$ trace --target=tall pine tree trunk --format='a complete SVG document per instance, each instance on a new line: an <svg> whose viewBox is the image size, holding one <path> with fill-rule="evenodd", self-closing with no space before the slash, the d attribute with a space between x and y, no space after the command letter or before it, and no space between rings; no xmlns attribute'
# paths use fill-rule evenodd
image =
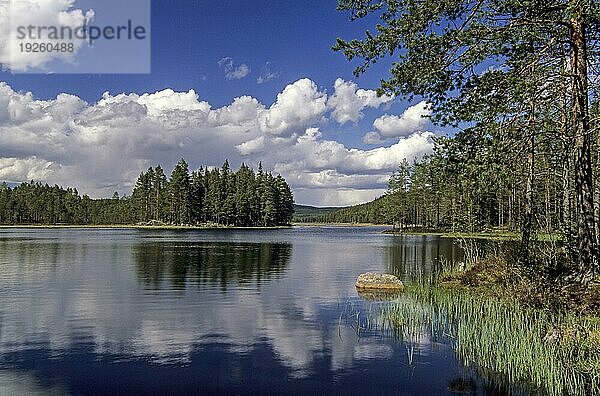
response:
<svg viewBox="0 0 600 396"><path fill-rule="evenodd" d="M572 211L571 188L571 177L570 173L571 155L570 151L567 147L566 154L563 161L562 178L562 187L563 191L562 198L562 214L561 218L562 224L562 232L564 240L569 253L573 253L573 248L572 243L573 239L572 226Z"/></svg>
<svg viewBox="0 0 600 396"><path fill-rule="evenodd" d="M562 145L564 156L562 159L562 199L561 222L561 229L565 246L565 250L569 257L574 257L573 230L572 231L573 219L573 207L571 183L571 166L573 162L572 149L572 136L569 124L568 115L569 102L568 101L568 87L566 81L563 80L561 88L562 94L561 128L562 134ZM562 71L566 74L568 67L565 61Z"/></svg>
<svg viewBox="0 0 600 396"><path fill-rule="evenodd" d="M597 260L597 245L595 228L591 150L591 132L589 122L588 83L586 36L586 29L582 2L575 1L576 11L571 20L570 32L571 48L571 87L572 93L571 114L576 156L575 163L575 190L577 202L578 222L578 232L579 274L583 275L596 270Z"/></svg>
<svg viewBox="0 0 600 396"><path fill-rule="evenodd" d="M535 92L532 92L528 125L527 152L527 171L526 190L524 198L522 233L521 243L519 257L521 264L527 264L529 261L529 255L530 245L533 227L534 207L534 194L535 172L535 158L536 142L535 138L536 134L535 127L536 127L535 118L536 113Z"/></svg>

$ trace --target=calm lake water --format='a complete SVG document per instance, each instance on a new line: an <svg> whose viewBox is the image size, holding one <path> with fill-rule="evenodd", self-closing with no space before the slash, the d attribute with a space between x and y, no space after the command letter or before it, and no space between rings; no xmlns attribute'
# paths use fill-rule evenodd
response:
<svg viewBox="0 0 600 396"><path fill-rule="evenodd" d="M383 235L378 227L359 228L325 227L251 231L180 231L73 229L0 229L0 394L160 394L171 393L250 394L451 394L459 380L473 378L469 389L479 394L492 394L471 371L459 363L449 345L425 340L410 362L407 345L377 331L360 331L355 319L383 303L363 300L354 289L354 281L361 272L380 271L397 274L407 282L428 275L443 260L459 260L461 249L450 240L433 237Z"/></svg>

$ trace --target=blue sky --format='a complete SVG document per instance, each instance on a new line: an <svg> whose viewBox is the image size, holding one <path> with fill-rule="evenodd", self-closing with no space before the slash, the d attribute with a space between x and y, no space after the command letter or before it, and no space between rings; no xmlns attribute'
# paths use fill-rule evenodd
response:
<svg viewBox="0 0 600 396"><path fill-rule="evenodd" d="M277 101L277 96L290 85L302 79L309 79L320 93L330 98L335 92L336 79L357 83L357 89L370 90L377 89L380 78L387 77L390 61L382 61L358 79L352 73L356 63L348 62L342 54L333 52L331 48L337 37L349 38L362 37L366 27L372 27L376 19L350 22L348 14L337 11L335 1L308 2L255 0L195 1L160 0L152 2L151 49L151 74L17 74L4 63L0 78L8 88L5 95L12 98L32 92L31 101L52 101L64 92L86 101L85 109L89 114L107 91L113 98L122 93L144 95L171 89L175 93L185 93L193 90L200 102L206 101L215 110L230 105L235 98L245 95L252 97L267 109ZM334 121L330 110L317 111L314 119L284 137L293 139L300 138L307 128L318 128L318 136L311 137L322 143L333 142L343 145L347 153L354 149L364 151L367 158L378 148L387 148L399 144L411 134L433 128L427 123L417 122L413 132L400 125L403 113L411 104L397 98L377 106L362 106L359 119L342 123ZM297 180L296 189L304 204L356 203L378 196L384 190L383 176L389 173L394 161L384 158L379 169L371 165L362 170L358 165L342 170L334 164L317 169L309 167L303 171L314 174L313 180L328 174L331 184L318 182L313 185ZM49 165L40 175L49 181L80 184L97 195L105 194L113 187L125 193L130 186L123 182L125 174L111 183L103 176L96 186L81 181L75 176L51 177L60 173L56 169L75 165L61 163L58 155L16 149L3 151L0 143L0 166L4 157L4 175L0 167L0 179L17 179L23 176L27 166L10 165L10 161L44 158ZM374 120L387 114L399 117L388 129L388 138L375 143L365 144L365 134L373 130ZM127 175L133 172L133 167L143 165L154 160L147 151L128 167ZM429 149L420 146L413 151L405 150L408 156L418 156ZM15 133L0 123L0 139ZM236 160L238 148L233 161L255 163L261 155ZM273 168L286 176L285 165L273 160ZM93 7L94 2L88 0L85 4L76 2L71 9ZM234 72L244 65L244 69L234 78L226 78L226 72ZM175 162L177 154L170 157L158 156L157 160ZM197 150L199 155L210 148L205 145ZM191 166L205 164L200 158L196 164L192 158ZM352 179L363 175L363 183ZM69 113L74 120L83 116ZM396 134L392 128L403 129ZM343 179L351 181L345 186ZM50 3L56 0L41 0Z"/></svg>
<svg viewBox="0 0 600 396"><path fill-rule="evenodd" d="M290 82L307 77L325 89L330 89L337 77L355 81L363 88L377 89L380 79L388 73L390 61L383 61L360 78L353 77L354 62L350 62L341 54L330 50L337 37L347 38L362 37L369 21L350 21L348 14L336 10L336 1L304 2L290 1L246 0L204 1L156 0L152 2L152 73L148 75L124 74L35 74L15 74L0 71L0 80L8 82L15 90L32 91L39 99L51 99L61 92L72 93L89 102L97 101L106 90L112 93L129 92L153 92L168 88L178 91L193 89L214 106L228 105L236 96L250 95L265 103L271 103L279 92ZM217 62L225 57L231 57L236 63L249 65L251 72L246 79L224 81L223 72ZM257 85L256 81L266 66L280 75L267 83ZM360 144L359 136L355 143Z"/></svg>

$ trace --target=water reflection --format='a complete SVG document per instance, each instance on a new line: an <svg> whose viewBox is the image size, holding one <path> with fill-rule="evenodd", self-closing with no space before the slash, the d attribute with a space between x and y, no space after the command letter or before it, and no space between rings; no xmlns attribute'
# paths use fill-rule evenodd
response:
<svg viewBox="0 0 600 396"><path fill-rule="evenodd" d="M461 261L463 258L463 251L455 241L451 239L434 236L395 235L390 237L389 244L385 245L383 257L387 272L394 274L404 281L413 282L420 282L441 269L444 264Z"/></svg>
<svg viewBox="0 0 600 396"><path fill-rule="evenodd" d="M188 279L195 283L212 283L219 284L222 290L226 290L229 285L234 284L242 285L253 281L258 285L274 276L280 276L289 264L292 253L292 245L288 243L246 243L234 242L164 243L151 242L133 246L133 254L138 276L147 286L156 289L161 289L164 279L169 279L173 289L180 290L185 289Z"/></svg>
<svg viewBox="0 0 600 396"><path fill-rule="evenodd" d="M125 390L134 393L340 393L447 394L449 381L465 373L449 346L432 342L424 343L416 360L409 362L405 345L376 331L357 331L353 317L342 318L343 307L353 303L360 314L381 303L364 302L353 287L357 274L368 271L385 271L400 274L405 278L422 276L436 268L428 262L444 257L452 259L453 245L430 238L392 237L380 234L380 229L355 228L318 230L302 228L282 231L214 232L140 232L133 230L0 230L0 389L21 378L32 378L31 385L50 392L55 389L74 394L115 393Z"/></svg>
<svg viewBox="0 0 600 396"><path fill-rule="evenodd" d="M401 291L394 291L357 289L357 293L363 300L368 301L380 302L387 301L391 301L396 299L404 293Z"/></svg>

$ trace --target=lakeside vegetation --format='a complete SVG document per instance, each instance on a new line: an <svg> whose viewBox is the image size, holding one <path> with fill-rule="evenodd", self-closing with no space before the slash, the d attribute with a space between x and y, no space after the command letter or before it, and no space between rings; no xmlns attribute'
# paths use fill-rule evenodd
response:
<svg viewBox="0 0 600 396"><path fill-rule="evenodd" d="M407 284L403 293L374 311L372 305L364 317L356 325L365 330L377 328L406 345L409 365L414 363L420 351L427 350L433 342L445 343L451 346L461 361L494 389L503 394L586 395L600 394L600 282L590 287L574 282L550 283L549 278L534 270L524 273L515 261L503 255L518 253L518 245L513 242L489 242L461 240L464 261L443 264L441 271Z"/></svg>
<svg viewBox="0 0 600 396"><path fill-rule="evenodd" d="M384 318L398 336L411 342L429 330L432 336L449 339L464 362L482 372L505 379L510 393L518 393L521 385L535 394L600 394L600 235L600 4L597 0L495 1L446 1L338 0L338 9L363 23L378 23L361 38L338 39L332 49L342 52L349 61L359 61L354 73L359 76L384 59L393 61L389 75L382 79L378 93L426 100L433 124L455 129L454 135L435 137L433 154L412 163L405 161L390 179L388 193L373 202L314 217L313 221L393 223L399 230L428 229L474 234L489 234L496 230L518 236L518 244L497 244L495 250L481 253L466 243L467 261L429 286L409 285L406 295L391 305Z"/></svg>
<svg viewBox="0 0 600 396"><path fill-rule="evenodd" d="M136 182L131 196L120 197L116 192L111 199L92 199L86 195L81 196L76 189L31 182L11 188L4 183L0 184L0 225L126 225L168 227L178 226L231 227L273 227L290 224L294 209L293 195L287 183L280 175L274 176L269 172L264 172L261 165L257 173L243 163L238 172L232 172L226 160L221 168L200 169L190 174L186 160L180 159L167 180L160 164L141 173Z"/></svg>
<svg viewBox="0 0 600 396"><path fill-rule="evenodd" d="M324 214L319 221L394 223L400 228L415 226L453 231L481 232L496 228L520 232L520 249L516 258L523 269L560 263L566 276L576 274L581 282L590 282L600 271L598 243L600 226L600 82L597 71L600 66L600 3L589 0L569 0L518 2L512 0L471 2L453 1L438 2L338 0L338 9L349 13L352 20L378 19L378 24L363 37L348 39L339 38L332 48L358 64L354 71L357 76L369 71L370 67L386 57L393 60L389 75L382 79L378 93L426 100L433 124L455 128L455 135L435 137L433 154L411 164L405 160L390 179L388 194L371 203ZM552 246L545 264L540 258L536 233L561 234L561 245Z"/></svg>
<svg viewBox="0 0 600 396"><path fill-rule="evenodd" d="M596 316L557 313L529 308L514 301L497 299L452 289L412 285L407 288L407 293L382 312L384 326L403 342L407 342L415 351L426 339L450 343L460 359L468 366L474 368L482 377L502 386L512 394L520 394L519 390L526 390L534 394L561 395L584 395L599 394L600 388L600 319Z"/></svg>
<svg viewBox="0 0 600 396"><path fill-rule="evenodd" d="M569 395L595 394L600 392L600 283L585 285L562 278L559 282L546 270L531 268L525 272L509 254L518 255L518 245L488 245L487 249L472 241L462 240L465 261L446 268L440 273L422 283L408 285L406 296L390 306L381 314L384 321L396 335L401 336L428 329L434 339L443 339L452 344L459 357L468 365L497 382L506 382L507 387L531 389L534 394Z"/></svg>

